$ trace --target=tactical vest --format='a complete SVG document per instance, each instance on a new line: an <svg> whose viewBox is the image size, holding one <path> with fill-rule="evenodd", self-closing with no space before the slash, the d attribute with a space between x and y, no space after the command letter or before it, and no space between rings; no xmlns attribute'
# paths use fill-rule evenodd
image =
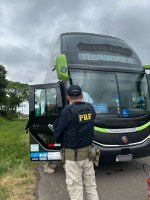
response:
<svg viewBox="0 0 150 200"><path fill-rule="evenodd" d="M92 140L94 136L94 124L95 112L93 108L90 104L86 103L82 103L80 104L75 104L66 106L66 109L69 109L71 113L71 118L69 123L67 127L64 132L63 142L63 146L66 148L73 148L71 149L82 148L88 146L92 144Z"/></svg>

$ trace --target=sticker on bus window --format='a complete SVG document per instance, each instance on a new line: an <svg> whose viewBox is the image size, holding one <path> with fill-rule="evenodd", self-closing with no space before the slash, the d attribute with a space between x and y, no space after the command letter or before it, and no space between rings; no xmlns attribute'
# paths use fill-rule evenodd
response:
<svg viewBox="0 0 150 200"><path fill-rule="evenodd" d="M30 151L33 152L39 152L39 144L31 144L30 147Z"/></svg>
<svg viewBox="0 0 150 200"><path fill-rule="evenodd" d="M107 104L103 103L93 103L93 107L94 107L96 113L108 113L108 108Z"/></svg>
<svg viewBox="0 0 150 200"><path fill-rule="evenodd" d="M48 160L61 160L61 157L60 152L48 152Z"/></svg>
<svg viewBox="0 0 150 200"><path fill-rule="evenodd" d="M30 153L30 159L34 161L39 160L39 158L37 154L38 153Z"/></svg>
<svg viewBox="0 0 150 200"><path fill-rule="evenodd" d="M43 161L48 160L48 153L46 152L40 152L38 153L30 153L30 156L31 160L42 160Z"/></svg>
<svg viewBox="0 0 150 200"><path fill-rule="evenodd" d="M129 112L128 109L124 109L120 110L122 111L122 116L124 117L128 117L129 116Z"/></svg>
<svg viewBox="0 0 150 200"><path fill-rule="evenodd" d="M39 160L44 160L42 161L47 160L48 160L48 153L46 152L42 153L39 153Z"/></svg>

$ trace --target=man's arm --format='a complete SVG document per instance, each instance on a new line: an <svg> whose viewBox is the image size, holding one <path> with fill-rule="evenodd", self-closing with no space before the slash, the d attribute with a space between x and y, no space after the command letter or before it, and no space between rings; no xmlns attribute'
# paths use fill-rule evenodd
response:
<svg viewBox="0 0 150 200"><path fill-rule="evenodd" d="M60 117L57 119L56 120L53 125L54 131L54 135L56 142L61 143L63 137L64 131L67 126L69 123L71 119L71 113L69 109L64 108L61 113Z"/></svg>

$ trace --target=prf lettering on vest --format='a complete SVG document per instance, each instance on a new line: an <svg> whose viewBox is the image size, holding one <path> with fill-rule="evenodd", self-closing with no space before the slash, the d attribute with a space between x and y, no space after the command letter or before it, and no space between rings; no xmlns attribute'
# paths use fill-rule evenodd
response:
<svg viewBox="0 0 150 200"><path fill-rule="evenodd" d="M92 119L92 113L87 113L89 114L83 114L79 115L79 120L80 122L90 120Z"/></svg>

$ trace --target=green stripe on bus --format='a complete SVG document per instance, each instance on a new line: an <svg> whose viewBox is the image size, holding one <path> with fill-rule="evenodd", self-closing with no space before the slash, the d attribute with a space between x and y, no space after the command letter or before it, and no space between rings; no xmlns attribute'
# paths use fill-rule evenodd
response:
<svg viewBox="0 0 150 200"><path fill-rule="evenodd" d="M146 128L150 125L150 121L145 124L139 127L137 127L137 131L140 131Z"/></svg>
<svg viewBox="0 0 150 200"><path fill-rule="evenodd" d="M96 127L94 127L94 130L105 133L111 133L111 132L104 128ZM150 125L150 121L145 124L136 128L137 131L140 131L146 128ZM133 126L133 128L134 128L134 127Z"/></svg>
<svg viewBox="0 0 150 200"><path fill-rule="evenodd" d="M103 128L95 127L94 125L94 130L106 133L110 133L109 132L107 129Z"/></svg>

